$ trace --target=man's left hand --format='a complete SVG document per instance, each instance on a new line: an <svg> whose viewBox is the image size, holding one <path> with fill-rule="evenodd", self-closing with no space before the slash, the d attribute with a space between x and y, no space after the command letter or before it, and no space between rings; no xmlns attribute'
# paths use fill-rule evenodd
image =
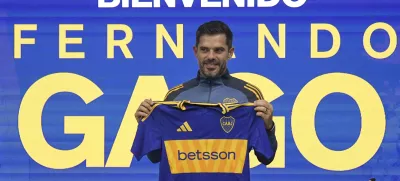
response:
<svg viewBox="0 0 400 181"><path fill-rule="evenodd" d="M254 102L255 110L256 111L257 111L256 115L261 117L264 121L265 128L269 130L272 128L273 124L272 118L273 116L273 106L268 102L264 100L258 100Z"/></svg>

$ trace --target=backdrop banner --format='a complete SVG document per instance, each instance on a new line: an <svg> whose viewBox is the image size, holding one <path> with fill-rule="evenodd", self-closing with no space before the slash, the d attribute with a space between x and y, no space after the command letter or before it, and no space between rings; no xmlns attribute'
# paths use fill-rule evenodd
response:
<svg viewBox="0 0 400 181"><path fill-rule="evenodd" d="M196 30L203 23L213 20L220 20L228 24L233 32L234 57L228 61L227 67L232 76L245 80L259 87L265 99L273 105L278 147L275 159L269 166L262 165L257 159L254 152L250 153L251 181L338 181L367 181L372 178L381 181L400 181L400 59L399 37L400 29L400 0L369 1L365 0L190 0L83 0L79 1L21 0L0 0L0 181L134 181L157 181L159 177L159 163L153 164L145 156L139 163L130 151L138 127L134 114L143 99L162 100L168 90L196 76L199 66L193 50L196 39Z"/></svg>

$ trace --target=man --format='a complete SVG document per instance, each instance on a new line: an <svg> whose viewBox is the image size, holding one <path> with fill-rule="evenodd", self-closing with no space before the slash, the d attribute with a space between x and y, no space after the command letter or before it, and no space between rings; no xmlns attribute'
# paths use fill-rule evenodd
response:
<svg viewBox="0 0 400 181"><path fill-rule="evenodd" d="M193 102L222 103L235 103L254 102L258 116L262 117L264 121L265 129L268 134L274 153L276 152L277 147L277 143L275 135L275 126L272 119L273 113L273 108L271 104L264 100L261 91L253 85L244 81L231 76L227 68L227 62L232 56L234 52L232 45L233 35L229 27L224 23L220 21L210 21L200 26L196 33L196 44L193 48L195 55L198 60L199 70L196 77L169 90L165 97L165 101L172 101L189 100ZM137 120L148 115L151 110L151 106L153 103L151 99L146 99L140 105L135 115ZM160 161L161 157L161 150L151 151L147 156L151 162L156 163ZM270 158L266 158L256 152L255 154L260 162L267 165L273 161L274 157Z"/></svg>

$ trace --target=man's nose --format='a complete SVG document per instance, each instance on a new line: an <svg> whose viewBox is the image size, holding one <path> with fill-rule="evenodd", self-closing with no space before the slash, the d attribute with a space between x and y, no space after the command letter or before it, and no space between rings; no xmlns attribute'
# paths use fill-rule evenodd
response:
<svg viewBox="0 0 400 181"><path fill-rule="evenodd" d="M211 52L210 50L207 56L208 59L214 59L216 56L215 52L211 50Z"/></svg>

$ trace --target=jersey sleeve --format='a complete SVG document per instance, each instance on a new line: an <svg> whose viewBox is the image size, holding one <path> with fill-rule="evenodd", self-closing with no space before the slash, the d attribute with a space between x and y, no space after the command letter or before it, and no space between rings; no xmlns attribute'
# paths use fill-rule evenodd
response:
<svg viewBox="0 0 400 181"><path fill-rule="evenodd" d="M160 121L161 123L160 117L162 116L158 116L159 112L159 111L156 106L151 113L147 118L142 121L139 121L137 130L135 138L132 146L131 151L138 161L144 156L150 152L162 148L162 131Z"/></svg>
<svg viewBox="0 0 400 181"><path fill-rule="evenodd" d="M266 131L265 130L264 122L262 118L254 114L254 116L252 124L250 128L249 143L250 148L254 150L256 153L256 155L260 155L260 154L267 159L274 157L274 152L271 145L269 137Z"/></svg>

